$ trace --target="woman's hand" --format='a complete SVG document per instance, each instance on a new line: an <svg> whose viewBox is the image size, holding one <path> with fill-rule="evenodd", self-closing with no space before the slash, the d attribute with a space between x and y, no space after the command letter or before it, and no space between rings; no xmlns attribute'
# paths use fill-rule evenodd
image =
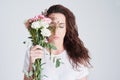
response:
<svg viewBox="0 0 120 80"><path fill-rule="evenodd" d="M42 58L43 52L43 48L41 46L37 45L35 46L33 46L30 50L30 62L28 71L29 73L32 69L32 63L34 63L37 58ZM31 78L28 78L25 74L24 76L24 80L33 80L31 76Z"/></svg>
<svg viewBox="0 0 120 80"><path fill-rule="evenodd" d="M37 45L35 46L33 46L30 50L30 63L34 63L37 58L42 58L43 52L43 48L41 46Z"/></svg>

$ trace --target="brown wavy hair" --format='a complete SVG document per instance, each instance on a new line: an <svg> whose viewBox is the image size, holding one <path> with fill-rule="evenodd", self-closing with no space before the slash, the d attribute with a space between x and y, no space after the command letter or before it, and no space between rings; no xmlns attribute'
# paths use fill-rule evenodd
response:
<svg viewBox="0 0 120 80"><path fill-rule="evenodd" d="M90 59L90 55L89 57L88 51L85 47L82 41L80 40L77 27L76 24L75 17L73 13L67 8L62 5L61 5L57 4L59 5L54 5L50 7L47 11L46 17L47 16L48 16L52 13L59 13L64 14L64 15L66 18L66 27L67 25L66 30L66 34L64 38L64 47L66 50L69 57L69 59L73 67L76 67L80 65L78 64L82 64L88 67L88 65L90 65L89 61Z"/></svg>

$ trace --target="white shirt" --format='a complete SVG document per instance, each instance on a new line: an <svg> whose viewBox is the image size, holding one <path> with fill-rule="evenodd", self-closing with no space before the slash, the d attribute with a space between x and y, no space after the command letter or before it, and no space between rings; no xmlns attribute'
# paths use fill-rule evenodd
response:
<svg viewBox="0 0 120 80"><path fill-rule="evenodd" d="M57 55L55 55L51 54L51 59L50 56L49 52L45 49L44 50L44 55L41 62L44 63L46 63L42 65L43 69L42 71L42 75L46 75L42 77L42 80L79 80L84 77L88 75L89 72L87 67L86 67L82 65L81 64L79 68L78 69L80 70L73 69L73 68L70 62L69 61L68 54L67 56L67 51L65 50L61 53ZM28 50L25 56L23 71L28 71L29 65L29 50ZM56 60L59 59L60 59L60 63L61 62L59 67L56 68ZM48 77L45 77L46 76Z"/></svg>

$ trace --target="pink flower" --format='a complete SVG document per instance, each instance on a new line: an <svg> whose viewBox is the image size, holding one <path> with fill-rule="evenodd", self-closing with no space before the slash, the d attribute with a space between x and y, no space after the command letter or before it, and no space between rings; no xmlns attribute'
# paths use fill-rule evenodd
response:
<svg viewBox="0 0 120 80"><path fill-rule="evenodd" d="M24 22L25 25L27 29L30 27L30 24L28 20Z"/></svg>
<svg viewBox="0 0 120 80"><path fill-rule="evenodd" d="M31 23L33 22L33 19L28 19L28 22Z"/></svg>
<svg viewBox="0 0 120 80"><path fill-rule="evenodd" d="M49 24L50 24L52 20L49 18L44 18L43 20Z"/></svg>
<svg viewBox="0 0 120 80"><path fill-rule="evenodd" d="M36 16L32 19L35 21L37 21L39 19L38 16Z"/></svg>
<svg viewBox="0 0 120 80"><path fill-rule="evenodd" d="M49 23L50 24L52 20L49 18L45 17L45 16L40 14L40 15L34 17L27 20L25 23L26 28L30 29L28 28L33 27L33 22L34 24L35 29L37 27L38 29L38 23L34 23L37 22L39 22L39 28L40 26L49 27Z"/></svg>
<svg viewBox="0 0 120 80"><path fill-rule="evenodd" d="M45 16L43 15L38 15L38 18L41 19L45 18Z"/></svg>

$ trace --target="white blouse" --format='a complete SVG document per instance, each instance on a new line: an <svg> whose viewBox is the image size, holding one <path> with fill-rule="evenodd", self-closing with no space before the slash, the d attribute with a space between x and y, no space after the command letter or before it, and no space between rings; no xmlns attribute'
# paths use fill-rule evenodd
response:
<svg viewBox="0 0 120 80"><path fill-rule="evenodd" d="M61 53L57 55L55 55L51 54L51 59L50 56L49 52L45 49L42 50L44 50L44 54L42 58L42 61L40 62L45 63L41 66L43 67L42 74L42 75L46 75L42 77L42 80L79 80L84 77L88 75L89 72L87 67L86 67L82 65L81 64L79 68L78 69L80 70L73 69L73 68L70 62L69 63L69 59L67 55L67 51L65 50ZM30 58L29 54L29 50L28 50L25 56L23 71L28 71L29 65L29 56ZM60 61L60 66L56 68L56 60L59 59Z"/></svg>

